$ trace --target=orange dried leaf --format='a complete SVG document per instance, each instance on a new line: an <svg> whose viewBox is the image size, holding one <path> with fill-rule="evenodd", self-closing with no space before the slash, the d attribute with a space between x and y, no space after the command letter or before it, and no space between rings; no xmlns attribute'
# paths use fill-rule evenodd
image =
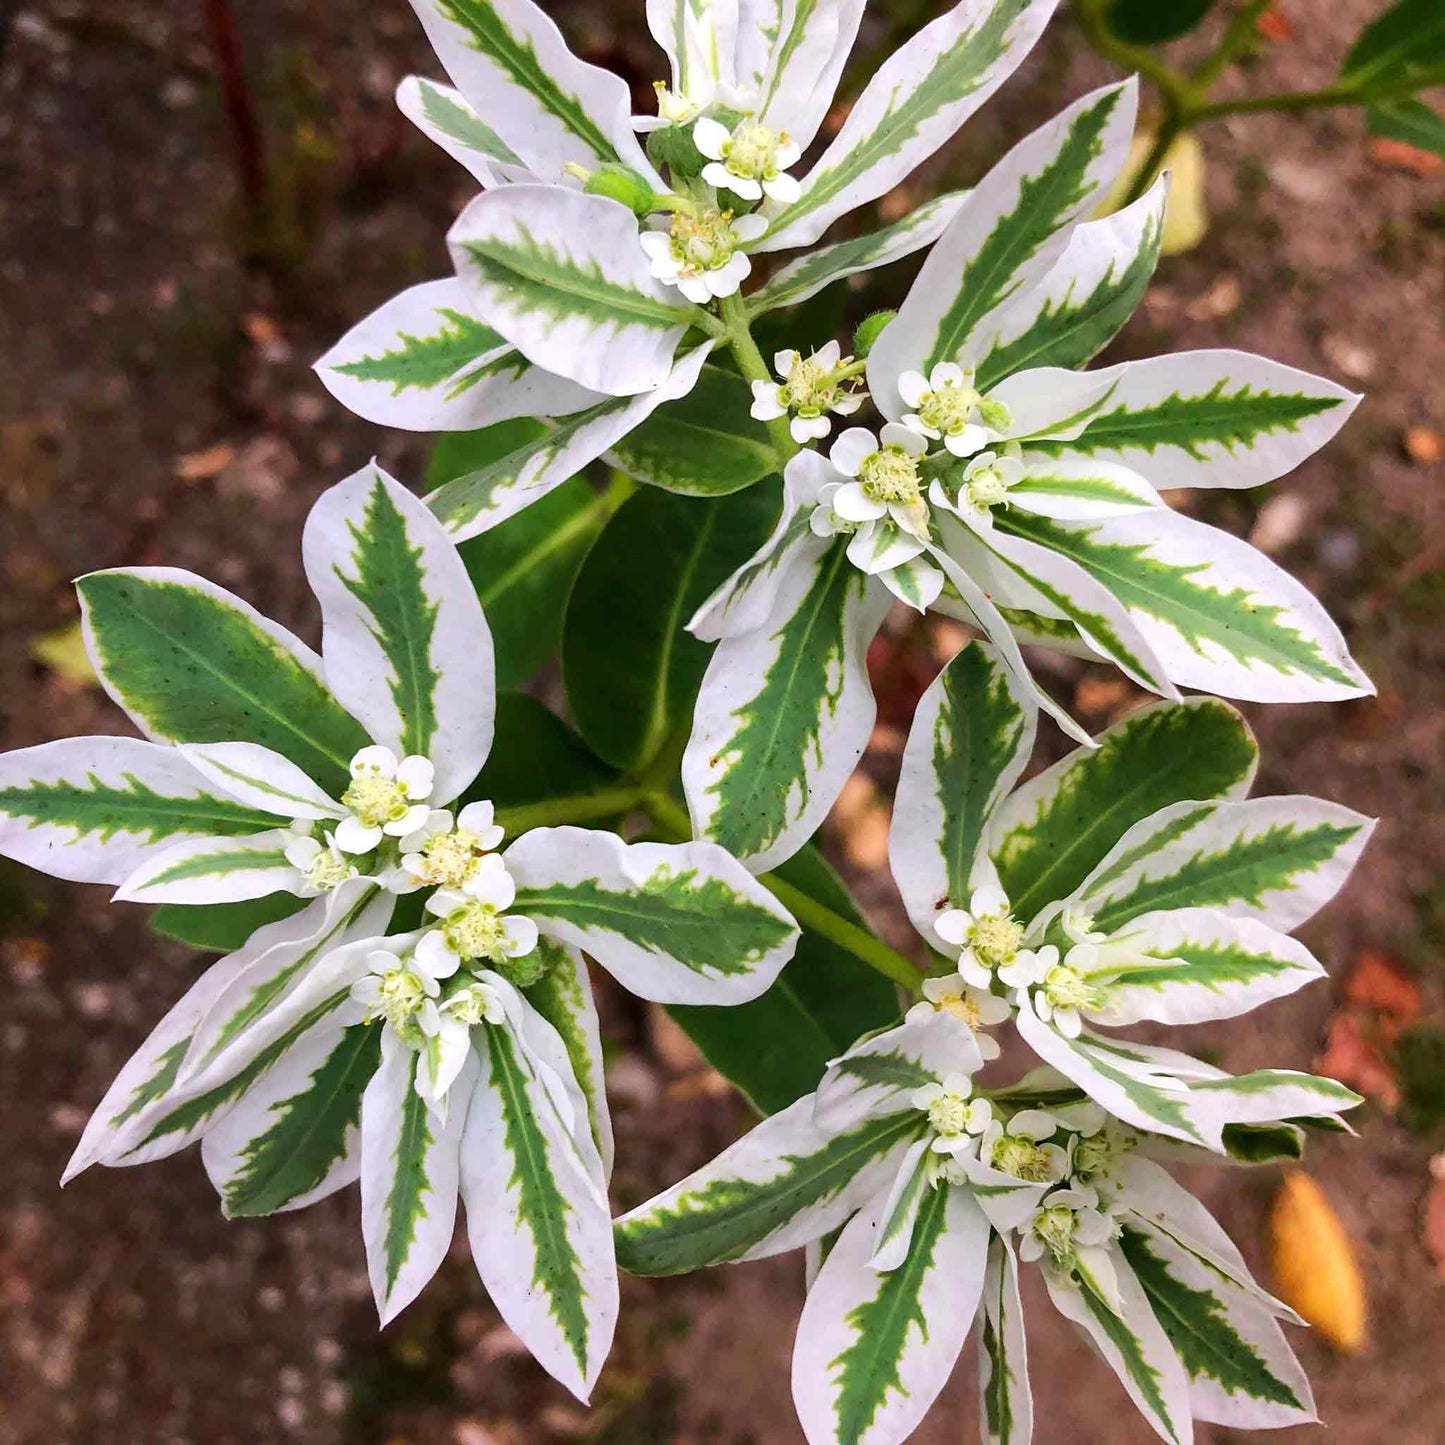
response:
<svg viewBox="0 0 1445 1445"><path fill-rule="evenodd" d="M1404 449L1410 459L1423 465L1433 465L1445 460L1445 434L1426 426L1412 426L1406 430L1404 437Z"/></svg>
<svg viewBox="0 0 1445 1445"><path fill-rule="evenodd" d="M1385 168L1404 171L1420 176L1429 176L1445 169L1445 160L1434 153L1395 139L1381 136L1372 138L1368 144L1368 153L1371 159Z"/></svg>
<svg viewBox="0 0 1445 1445"><path fill-rule="evenodd" d="M1365 1285L1351 1242L1328 1199L1311 1176L1296 1169L1287 1173L1273 1202L1269 1220L1270 1259L1277 1293L1339 1351L1355 1353L1365 1345L1367 1312Z"/></svg>
<svg viewBox="0 0 1445 1445"><path fill-rule="evenodd" d="M1375 950L1365 950L1358 956L1344 980L1343 997L1348 1004L1372 1010L1381 1017L1382 1022L1394 1026L1388 1031L1393 1034L1415 1021L1420 1011L1420 992L1418 983L1407 971L1387 955Z"/></svg>
<svg viewBox="0 0 1445 1445"><path fill-rule="evenodd" d="M1314 1070L1357 1091L1389 1113L1397 1112L1403 1099L1394 1071L1386 1061L1362 1014L1353 1010L1346 1010L1336 1015L1329 1023L1325 1048L1313 1061Z"/></svg>
<svg viewBox="0 0 1445 1445"><path fill-rule="evenodd" d="M1263 39L1272 43L1286 42L1293 39L1295 33L1293 23L1273 5L1257 16L1255 23L1256 33Z"/></svg>
<svg viewBox="0 0 1445 1445"><path fill-rule="evenodd" d="M1431 1160L1430 1169L1432 1181L1424 1202L1421 1225L1421 1237L1425 1248L1435 1265L1438 1277L1445 1283L1445 1154L1438 1154Z"/></svg>

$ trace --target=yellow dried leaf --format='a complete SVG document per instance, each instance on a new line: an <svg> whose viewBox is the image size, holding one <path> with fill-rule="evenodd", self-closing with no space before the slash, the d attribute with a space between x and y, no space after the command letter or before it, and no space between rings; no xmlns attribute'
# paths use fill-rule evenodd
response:
<svg viewBox="0 0 1445 1445"><path fill-rule="evenodd" d="M1278 1295L1340 1351L1353 1354L1365 1345L1367 1316L1365 1286L1352 1243L1324 1192L1309 1174L1296 1170L1287 1173L1275 1198L1269 1220L1269 1242L1272 1271Z"/></svg>
<svg viewBox="0 0 1445 1445"><path fill-rule="evenodd" d="M82 685L97 685L99 681L85 647L81 622L77 619L51 632L34 637L31 641L29 650L32 658L66 681Z"/></svg>
<svg viewBox="0 0 1445 1445"><path fill-rule="evenodd" d="M1209 221L1204 192L1205 165L1202 149L1194 136L1186 132L1170 146L1159 169L1171 172L1161 249L1163 255L1179 255L1196 247L1207 233ZM1145 127L1135 135L1122 171L1095 214L1105 216L1117 210L1130 190L1135 176L1147 158L1154 144L1154 133Z"/></svg>

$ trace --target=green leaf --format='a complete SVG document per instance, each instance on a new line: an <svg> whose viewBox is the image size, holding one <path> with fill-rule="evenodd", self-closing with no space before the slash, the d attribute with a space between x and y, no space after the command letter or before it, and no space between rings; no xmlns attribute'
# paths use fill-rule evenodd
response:
<svg viewBox="0 0 1445 1445"><path fill-rule="evenodd" d="M1081 749L1028 783L1005 804L993 853L1003 889L1020 918L1033 918L1050 902L1069 897L1133 824L1178 801L1229 796L1247 789L1257 758L1257 745L1240 715L1225 703L1207 699L1184 704L1160 704L1139 710L1103 734L1096 749Z"/></svg>
<svg viewBox="0 0 1445 1445"><path fill-rule="evenodd" d="M1369 106L1366 113L1370 134L1400 141L1445 159L1445 118L1419 100L1411 98L1391 101Z"/></svg>
<svg viewBox="0 0 1445 1445"><path fill-rule="evenodd" d="M1435 0L1399 0L1367 25L1345 57L1339 77L1359 90L1362 99L1368 99L1383 89L1408 88L1418 89L1445 81L1445 12Z"/></svg>
<svg viewBox="0 0 1445 1445"><path fill-rule="evenodd" d="M227 1181L222 1198L228 1216L265 1215L278 1210L319 1186L337 1163L345 1157L348 1133L359 1126L361 1097L380 1059L380 1029L361 1023L343 1031L334 1049L312 1074L303 1090L272 1105L275 1122L246 1147L244 1166Z"/></svg>
<svg viewBox="0 0 1445 1445"><path fill-rule="evenodd" d="M794 956L767 992L755 1000L726 1008L673 1006L668 1010L710 1062L764 1114L774 1114L816 1088L829 1064L864 1034L893 1022L899 1010L895 987L852 954L804 928ZM774 870L784 880L857 925L867 924L841 881L818 852L809 845Z"/></svg>
<svg viewBox="0 0 1445 1445"><path fill-rule="evenodd" d="M77 582L95 655L111 694L155 737L176 742L250 741L273 749L297 764L334 797L347 786L349 759L369 741L361 726L342 709L315 671L249 608L197 578L159 570L96 572Z"/></svg>
<svg viewBox="0 0 1445 1445"><path fill-rule="evenodd" d="M1276 1125L1260 1124L1225 1124L1222 1133L1222 1142L1229 1157L1241 1163L1260 1164L1301 1160L1304 1155L1304 1140L1301 1128L1295 1124L1284 1122Z"/></svg>
<svg viewBox="0 0 1445 1445"><path fill-rule="evenodd" d="M564 483L516 516L460 545L459 550L492 629L498 688L519 686L533 676L560 648L567 600L584 559L618 504L620 494L615 488L599 496L580 476Z"/></svg>
<svg viewBox="0 0 1445 1445"><path fill-rule="evenodd" d="M1129 1377L1153 1417L1151 1424L1159 1425L1170 1420L1170 1411L1161 1387L1162 1378L1159 1370L1151 1364L1139 1339L1108 1302L1099 1295L1088 1281L1079 1281L1079 1293L1085 1308L1119 1355L1119 1366ZM1176 1436L1166 1435L1166 1439L1178 1440Z"/></svg>
<svg viewBox="0 0 1445 1445"><path fill-rule="evenodd" d="M154 932L197 948L226 953L239 949L257 929L290 916L306 906L307 900L286 892L276 892L257 899L225 904L201 905L166 904L159 906L151 916L150 925Z"/></svg>
<svg viewBox="0 0 1445 1445"><path fill-rule="evenodd" d="M490 465L522 446L546 436L549 429L544 422L530 418L513 418L472 431L444 433L438 437L429 454L424 475L425 488L429 493L466 474Z"/></svg>
<svg viewBox="0 0 1445 1445"><path fill-rule="evenodd" d="M614 780L616 774L591 753L575 732L538 700L525 694L505 692L498 694L494 744L489 759L461 801L489 799L499 807L514 807L590 791Z"/></svg>
<svg viewBox="0 0 1445 1445"><path fill-rule="evenodd" d="M429 390L441 386L464 367L497 350L511 351L501 335L475 318L449 308L437 308L437 329L426 335L398 334L399 346L331 366L334 371L360 381L389 383L393 396L410 388ZM472 377L458 381L455 388L461 391ZM516 365L516 356L508 356L509 364Z"/></svg>
<svg viewBox="0 0 1445 1445"><path fill-rule="evenodd" d="M778 459L765 424L751 418L752 393L748 383L735 372L705 364L691 393L658 407L644 422L610 449L609 458L631 477L670 492L696 497L718 496L738 491L778 470Z"/></svg>
<svg viewBox="0 0 1445 1445"><path fill-rule="evenodd" d="M1213 7L1215 0L1110 0L1103 13L1104 21L1111 33L1129 44L1152 45L1167 43L1187 34L1201 23Z"/></svg>
<svg viewBox="0 0 1445 1445"><path fill-rule="evenodd" d="M394 1288L417 1240L417 1223L426 1210L424 1200L432 1187L427 1168L427 1154L433 1143L432 1122L427 1104L415 1090L416 1072L420 1064L420 1054L409 1059L409 1074L402 1102L399 1132L392 1161L392 1176L384 1208L386 1226L383 1243L387 1292Z"/></svg>
<svg viewBox="0 0 1445 1445"><path fill-rule="evenodd" d="M756 489L734 499L698 500L647 488L633 495L614 515L581 567L568 607L563 640L563 671L570 711L585 740L599 756L620 769L634 770L651 761L684 718L703 675L711 648L685 632L687 622L705 599L764 542L777 518L778 500L772 488Z"/></svg>
<svg viewBox="0 0 1445 1445"><path fill-rule="evenodd" d="M416 81L423 117L438 130L463 146L481 153L489 158L506 164L520 166L524 164L474 110L460 103L458 93L419 77Z"/></svg>

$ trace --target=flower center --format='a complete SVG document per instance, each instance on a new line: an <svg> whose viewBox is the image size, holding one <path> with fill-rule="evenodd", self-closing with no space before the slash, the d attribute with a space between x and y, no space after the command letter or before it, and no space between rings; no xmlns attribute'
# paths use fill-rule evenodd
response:
<svg viewBox="0 0 1445 1445"><path fill-rule="evenodd" d="M1003 501L1007 495L1008 485L999 471L993 467L982 467L965 481L964 492L968 503L978 509L987 509Z"/></svg>
<svg viewBox="0 0 1445 1445"><path fill-rule="evenodd" d="M712 207L693 213L679 212L674 215L669 232L672 256L688 275L695 275L727 265L737 248L738 240L732 228L732 213Z"/></svg>
<svg viewBox="0 0 1445 1445"><path fill-rule="evenodd" d="M356 875L357 869L350 859L334 848L328 847L319 851L303 872L306 884L318 892L329 892Z"/></svg>
<svg viewBox="0 0 1445 1445"><path fill-rule="evenodd" d="M657 99L657 112L661 119L676 124L687 120L697 112L698 107L687 95L671 90L664 81L656 81L653 86Z"/></svg>
<svg viewBox="0 0 1445 1445"><path fill-rule="evenodd" d="M383 776L379 770L368 769L357 774L340 800L366 827L380 827L389 822L398 821L406 815L410 803L406 786L395 779Z"/></svg>
<svg viewBox="0 0 1445 1445"><path fill-rule="evenodd" d="M1117 1158L1127 1153L1133 1146L1133 1140L1112 1135L1108 1132L1103 1131L1092 1136L1080 1139L1075 1148L1072 1161L1072 1170L1074 1174L1086 1180L1109 1172Z"/></svg>
<svg viewBox="0 0 1445 1445"><path fill-rule="evenodd" d="M968 1100L956 1094L944 1093L928 1104L927 1113L928 1121L935 1133L946 1138L954 1138L965 1132L968 1115Z"/></svg>
<svg viewBox="0 0 1445 1445"><path fill-rule="evenodd" d="M865 494L872 502L916 504L921 498L917 461L899 446L882 446L863 460L858 478Z"/></svg>
<svg viewBox="0 0 1445 1445"><path fill-rule="evenodd" d="M845 396L845 384L837 375L836 367L824 366L813 356L806 358L799 356L794 362L785 380L779 388L779 404L803 417L818 417L834 408Z"/></svg>
<svg viewBox="0 0 1445 1445"><path fill-rule="evenodd" d="M1077 1227L1077 1218L1072 1208L1066 1205L1054 1205L1039 1211L1032 1224L1032 1230L1059 1265L1067 1265L1072 1261L1074 1254L1074 1238Z"/></svg>
<svg viewBox="0 0 1445 1445"><path fill-rule="evenodd" d="M935 1001L935 1007L950 1014L966 1023L974 1032L978 1032L982 1026L981 1012L977 1004L960 990L953 990L940 995Z"/></svg>
<svg viewBox="0 0 1445 1445"><path fill-rule="evenodd" d="M407 1038L414 1034L414 1017L426 1001L427 996L423 983L413 971L403 965L392 969L381 975L376 999L368 1011L368 1023L377 1017L384 1018L401 1037Z"/></svg>
<svg viewBox="0 0 1445 1445"><path fill-rule="evenodd" d="M973 413L980 401L979 393L966 383L950 381L924 395L918 407L919 418L928 427L946 435L961 431L970 422Z"/></svg>
<svg viewBox="0 0 1445 1445"><path fill-rule="evenodd" d="M1087 982L1077 970L1065 964L1058 964L1049 970L1043 981L1042 990L1049 1003L1055 1008L1085 1010L1099 1007L1103 1000L1103 990Z"/></svg>
<svg viewBox="0 0 1445 1445"><path fill-rule="evenodd" d="M454 910L443 922L442 929L445 940L452 952L466 959L484 959L497 964L506 959L508 942L500 913L491 905L473 901Z"/></svg>
<svg viewBox="0 0 1445 1445"><path fill-rule="evenodd" d="M996 1143L992 1151L992 1164L998 1170L1028 1182L1045 1182L1051 1177L1051 1157L1038 1143L1024 1137L1005 1134Z"/></svg>
<svg viewBox="0 0 1445 1445"><path fill-rule="evenodd" d="M779 173L778 148L787 141L787 133L776 133L755 120L740 123L730 137L721 147L725 168L732 175L761 182L775 180Z"/></svg>
<svg viewBox="0 0 1445 1445"><path fill-rule="evenodd" d="M470 1027L474 1027L485 1021L497 1021L502 1012L500 1001L495 990L483 982L473 979L447 998L443 1009L447 1014Z"/></svg>
<svg viewBox="0 0 1445 1445"><path fill-rule="evenodd" d="M442 887L459 887L473 875L484 851L477 835L468 829L457 829L451 832L435 834L423 844L420 858L414 869L415 875L424 885Z"/></svg>
<svg viewBox="0 0 1445 1445"><path fill-rule="evenodd" d="M1007 911L980 916L975 919L970 940L976 955L985 965L995 968L1008 963L1014 958L1025 935L1025 928Z"/></svg>

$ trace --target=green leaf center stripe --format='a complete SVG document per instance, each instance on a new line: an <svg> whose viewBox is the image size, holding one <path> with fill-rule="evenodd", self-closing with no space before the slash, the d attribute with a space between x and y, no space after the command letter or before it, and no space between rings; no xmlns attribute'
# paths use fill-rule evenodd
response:
<svg viewBox="0 0 1445 1445"><path fill-rule="evenodd" d="M956 360L967 337L985 315L1013 295L1020 285L1019 268L1056 234L1071 213L1098 185L1088 182L1088 168L1101 153L1105 128L1123 93L1117 90L1108 93L1076 117L1059 149L1037 174L1020 176L1018 201L1011 211L1003 212L966 265L951 302L941 318L923 370L926 374L936 363Z"/></svg>
<svg viewBox="0 0 1445 1445"><path fill-rule="evenodd" d="M1100 871L1091 884L1091 891L1102 892L1113 882L1127 874L1139 863L1189 832L1196 825L1211 815L1218 804L1203 803L1196 807L1183 812L1145 836L1137 845L1121 853L1109 867Z"/></svg>
<svg viewBox="0 0 1445 1445"><path fill-rule="evenodd" d="M424 116L431 124L454 140L497 161L520 166L524 163L475 112L452 99L450 95L426 80L419 80L418 87Z"/></svg>
<svg viewBox="0 0 1445 1445"><path fill-rule="evenodd" d="M362 381L389 383L394 396L409 388L428 390L443 385L464 367L508 344L498 333L474 318L449 308L439 308L435 313L445 323L431 335L414 336L404 332L396 333L401 346L332 366L335 371Z"/></svg>
<svg viewBox="0 0 1445 1445"><path fill-rule="evenodd" d="M835 1135L815 1154L782 1156L778 1173L766 1181L720 1178L678 1196L674 1203L618 1225L615 1231L619 1263L633 1272L655 1275L683 1273L707 1265L739 1258L804 1210L831 1199L875 1159L920 1131L923 1117L912 1110L869 1121L855 1130Z"/></svg>
<svg viewBox="0 0 1445 1445"><path fill-rule="evenodd" d="M821 732L824 719L836 711L844 685L842 630L851 592L861 592L865 580L847 559L844 547L836 546L823 560L802 604L772 637L778 648L758 693L732 713L742 724L723 749L735 759L707 790L719 800L718 840L737 856L749 856L762 852L783 833L796 794L805 791L809 753L821 762Z"/></svg>
<svg viewBox="0 0 1445 1445"><path fill-rule="evenodd" d="M1165 1438L1177 1442L1178 1437L1173 1430L1169 1410L1160 1388L1161 1374L1146 1358L1139 1341L1127 1324L1087 1282L1079 1280L1078 1285L1084 1304L1107 1337L1119 1352L1124 1367L1154 1414L1156 1422L1168 1432Z"/></svg>
<svg viewBox="0 0 1445 1445"><path fill-rule="evenodd" d="M1212 1293L1189 1286L1170 1272L1167 1261L1152 1250L1146 1233L1125 1226L1119 1244L1148 1298L1153 1312L1189 1375L1195 1379L1205 1377L1215 1380L1225 1392L1303 1410L1304 1404L1291 1388L1276 1377L1252 1345L1235 1330L1221 1301Z"/></svg>
<svg viewBox="0 0 1445 1445"><path fill-rule="evenodd" d="M1152 219L1138 249L1121 270L1114 261L1088 294L1075 297L1076 280L1071 280L1061 297L1046 300L1029 325L1011 340L994 348L979 366L975 384L985 393L1004 379L1026 369L1052 365L1076 370L1089 361L1126 322L1140 301L1156 268L1162 234L1162 218ZM1078 442L1041 444L1047 449L1077 448Z"/></svg>
<svg viewBox="0 0 1445 1445"><path fill-rule="evenodd" d="M1208 642L1242 663L1256 661L1283 673L1300 673L1354 687L1355 679L1331 662L1316 642L1282 620L1290 615L1286 606L1263 602L1243 586L1227 590L1195 579L1212 568L1208 562L1185 565L1162 563L1150 555L1148 543L1102 543L1095 540L1099 527L1074 529L1038 516L1015 512L999 518L999 525L1012 534L1041 543L1083 567L1107 587L1126 608L1168 625L1201 656L1207 656L1201 643Z"/></svg>
<svg viewBox="0 0 1445 1445"><path fill-rule="evenodd" d="M854 1078L865 1087L876 1087L894 1090L915 1089L937 1081L935 1075L915 1059L900 1053L872 1053L851 1055L840 1058L835 1066L840 1074Z"/></svg>
<svg viewBox="0 0 1445 1445"><path fill-rule="evenodd" d="M696 308L672 304L607 277L598 260L574 261L549 242L539 240L519 221L515 240L495 236L465 241L464 248L477 266L480 278L508 293L512 303L560 322L582 316L599 325L639 325L655 330L686 326Z"/></svg>
<svg viewBox="0 0 1445 1445"><path fill-rule="evenodd" d="M78 837L93 835L105 843L121 832L146 837L154 843L183 831L216 836L237 836L264 831L277 826L277 817L207 793L184 795L161 794L129 772L121 774L126 787L106 782L91 772L85 785L66 779L0 788L0 814L29 819L29 827L52 826L72 829Z"/></svg>
<svg viewBox="0 0 1445 1445"><path fill-rule="evenodd" d="M1249 448L1260 436L1278 431L1295 432L1303 421L1341 405L1339 397L1257 390L1247 382L1230 392L1228 379L1222 378L1203 394L1185 395L1176 391L1155 404L1137 408L1126 403L1095 418L1078 437L1070 441L1042 441L1030 444L1047 452L1112 451L1138 448L1150 453L1165 447L1179 448L1196 461L1208 461L1205 444L1220 445L1232 453Z"/></svg>
<svg viewBox="0 0 1445 1445"><path fill-rule="evenodd" d="M819 0L797 0L788 32L779 41L775 32L771 63L771 80L762 98L753 108L755 114L762 115L777 96L795 53L807 34L808 23L818 8Z"/></svg>
<svg viewBox="0 0 1445 1445"><path fill-rule="evenodd" d="M1011 1304L1007 1286L1009 1265L1006 1260L1000 1260L998 1291L993 1301L993 1308L982 1312L981 1345L990 1363L990 1372L982 1393L987 1426L991 1438L1006 1445L1013 1440L1014 1426L1012 1391L1013 1370L1004 1333L994 1321L1005 1321Z"/></svg>
<svg viewBox="0 0 1445 1445"><path fill-rule="evenodd" d="M109 1127L117 1128L136 1115L149 1104L160 1098L172 1088L179 1074L180 1067L189 1048L192 1036L188 1035L170 1047L158 1058L154 1071L134 1089L126 1105L109 1120Z"/></svg>
<svg viewBox="0 0 1445 1445"><path fill-rule="evenodd" d="M1185 1111L1182 1102L1183 1097L1148 1085L1131 1072L1116 1067L1106 1060L1109 1053L1125 1058L1133 1057L1126 1050L1110 1048L1102 1039L1066 1041L1071 1049L1091 1068L1121 1090L1140 1111L1163 1124L1172 1126L1202 1144L1203 1140Z"/></svg>
<svg viewBox="0 0 1445 1445"><path fill-rule="evenodd" d="M198 854L185 858L147 879L146 886L150 888L196 878L216 878L250 870L290 867L283 850L276 848L250 848Z"/></svg>
<svg viewBox="0 0 1445 1445"><path fill-rule="evenodd" d="M911 1330L916 1329L924 1342L928 1339L928 1323L919 1301L922 1284L933 1263L946 1218L949 1188L932 1189L920 1208L906 1260L894 1270L878 1276L878 1294L855 1307L846 1318L856 1340L829 1364L837 1386L834 1407L840 1445L854 1445L866 1435L889 1393L907 1394L898 1371Z"/></svg>
<svg viewBox="0 0 1445 1445"><path fill-rule="evenodd" d="M1200 943L1186 940L1173 950L1174 956L1160 959L1157 965L1143 965L1112 972L1112 985L1159 990L1182 984L1203 987L1217 993L1229 984L1248 984L1260 979L1298 971L1301 966L1295 961L1249 950L1237 945L1222 943Z"/></svg>
<svg viewBox="0 0 1445 1445"><path fill-rule="evenodd" d="M417 1224L427 1213L423 1200L431 1185L426 1170L426 1154L434 1141L427 1104L416 1091L415 1084L421 1056L415 1053L410 1061L396 1146L392 1158L393 1174L385 1205L386 1226L383 1243L388 1292L394 1288L415 1243Z"/></svg>
<svg viewBox="0 0 1445 1445"><path fill-rule="evenodd" d="M826 171L817 169L807 178L803 195L775 218L768 234L774 235L830 203L871 170L898 153L942 108L961 101L989 80L992 65L1005 54L1007 33L1030 0L998 0L974 29L937 54L930 71L899 101L896 90L889 107L873 129Z"/></svg>
<svg viewBox="0 0 1445 1445"><path fill-rule="evenodd" d="M528 1074L515 1049L511 1036L501 1027L487 1026L490 1083L498 1092L505 1117L505 1142L513 1164L509 1185L517 1190L517 1219L532 1236L535 1252L533 1284L547 1296L550 1312L584 1375L587 1369L589 1327L585 1305L586 1293L576 1255L568 1238L567 1217L574 1209L558 1186L549 1157L548 1143L534 1116L527 1086Z"/></svg>
<svg viewBox="0 0 1445 1445"><path fill-rule="evenodd" d="M1141 878L1125 895L1103 901L1096 913L1096 926L1110 932L1147 912L1185 907L1212 907L1240 901L1260 908L1269 893L1294 888L1296 878L1320 868L1359 832L1358 826L1322 824L1306 829L1280 822L1213 852L1194 854L1174 872L1155 878Z"/></svg>
<svg viewBox="0 0 1445 1445"><path fill-rule="evenodd" d="M599 157L614 162L621 159L613 144L598 127L577 97L562 90L537 58L531 42L511 31L491 0L439 0L440 8L453 22L470 33L472 47L498 65L513 83L533 97L543 109L557 118Z"/></svg>
<svg viewBox="0 0 1445 1445"><path fill-rule="evenodd" d="M342 1034L336 1047L312 1074L306 1088L270 1107L276 1122L247 1145L244 1164L224 1188L227 1212L233 1216L270 1214L322 1184L333 1166L345 1157L348 1132L358 1126L362 1095L380 1060L380 1029L363 1024L350 1027Z"/></svg>
<svg viewBox="0 0 1445 1445"><path fill-rule="evenodd" d="M402 725L401 740L404 753L428 756L437 727L435 696L439 675L431 657L440 603L429 600L422 545L411 546L406 523L379 477L368 500L363 525L347 524L354 543L351 555L357 572L349 577L336 565L336 575L370 616L366 625L394 671L390 690Z"/></svg>
<svg viewBox="0 0 1445 1445"><path fill-rule="evenodd" d="M89 607L89 620L106 673L128 707L141 714L156 734L184 742L254 741L284 754L322 785L344 786L350 758L369 741L360 724L341 708L324 684L285 647L225 601L180 583L144 580L129 573L95 574L77 584Z"/></svg>
<svg viewBox="0 0 1445 1445"><path fill-rule="evenodd" d="M608 889L594 879L518 891L514 907L517 912L563 920L579 928L616 933L633 944L676 959L697 972L708 971L727 976L745 973L789 934L790 926L760 905L738 894L722 879L700 875L697 869L676 871L664 865L627 892Z"/></svg>

